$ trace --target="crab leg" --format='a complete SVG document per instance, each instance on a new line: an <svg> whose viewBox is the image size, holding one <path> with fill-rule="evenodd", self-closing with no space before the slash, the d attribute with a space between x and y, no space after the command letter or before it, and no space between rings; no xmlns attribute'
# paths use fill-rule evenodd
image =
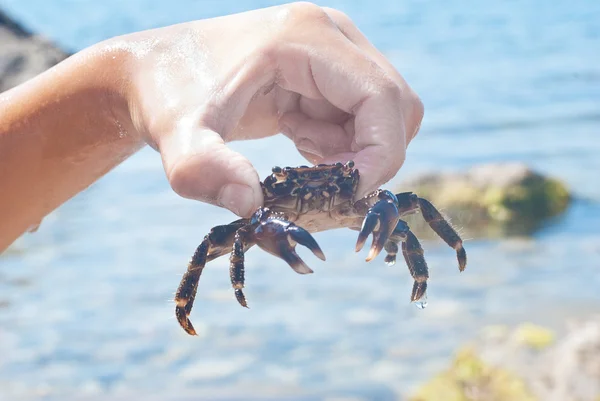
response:
<svg viewBox="0 0 600 401"><path fill-rule="evenodd" d="M466 267L467 259L466 252L463 247L461 238L451 225L445 219L442 215L428 200L419 197L415 194L411 192L404 192L395 195L398 202L401 215L413 213L420 209L424 219L435 232L451 247L456 250L459 267L461 273Z"/></svg>
<svg viewBox="0 0 600 401"><path fill-rule="evenodd" d="M430 226L448 245L456 250L459 269L462 273L466 267L467 259L466 252L462 244L462 240L458 234L454 229L444 218L438 210L427 200L423 198L418 198L419 207L422 213L423 218Z"/></svg>
<svg viewBox="0 0 600 401"><path fill-rule="evenodd" d="M387 253L385 258L384 261L388 266L391 266L395 264L396 260L396 256L398 252L398 242L401 242L401 240L396 241L392 240L391 236L385 244L384 248L386 252Z"/></svg>
<svg viewBox="0 0 600 401"><path fill-rule="evenodd" d="M398 243L402 241L402 252L410 273L414 280L414 283L411 297L411 301L417 301L423 297L427 288L428 268L424 256L424 252L417 238L411 231L407 223L400 219L392 234L384 246L387 253L385 260L386 264L391 265L395 264L396 258L398 251Z"/></svg>
<svg viewBox="0 0 600 401"><path fill-rule="evenodd" d="M415 281L414 282L411 298L412 302L420 300L425 294L427 287L428 271L428 267L424 257L424 252L416 236L410 231L408 230L406 240L402 244L402 252L411 275Z"/></svg>
<svg viewBox="0 0 600 401"><path fill-rule="evenodd" d="M216 226L204 238L202 242L196 250L181 281L175 296L176 309L175 312L177 320L183 329L190 335L197 335L189 318L193 305L197 290L199 280L206 263L228 253L231 249L234 240L234 236L237 230L247 224L247 220L241 219L228 225Z"/></svg>
<svg viewBox="0 0 600 401"><path fill-rule="evenodd" d="M406 240L407 234L410 230L408 224L403 220L399 220L394 230L386 242L384 248L387 254L384 261L389 266L395 265L396 260L396 256L399 249L397 244Z"/></svg>
<svg viewBox="0 0 600 401"><path fill-rule="evenodd" d="M251 234L255 227L252 224L241 228L236 232L233 244L233 249L230 258L230 275L232 286L235 291L235 296L240 305L247 308L247 302L242 290L244 287L245 276L244 255L249 248L255 244L255 243Z"/></svg>
<svg viewBox="0 0 600 401"><path fill-rule="evenodd" d="M400 218L397 200L395 196L389 191L382 190L377 192L378 201L373 206L368 209L359 234L355 248L356 253L362 249L369 235L373 232L373 238L372 245L366 260L368 262L374 259L381 251L384 247L388 239L393 232Z"/></svg>

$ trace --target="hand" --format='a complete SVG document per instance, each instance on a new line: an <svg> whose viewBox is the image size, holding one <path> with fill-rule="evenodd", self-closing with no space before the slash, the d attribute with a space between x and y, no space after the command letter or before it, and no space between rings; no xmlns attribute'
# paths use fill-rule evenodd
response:
<svg viewBox="0 0 600 401"><path fill-rule="evenodd" d="M160 151L168 179L174 190L182 196L221 205L244 217L249 216L263 201L257 172L245 157L227 147L225 142L270 136L282 132L290 138L304 157L313 163L354 160L361 173L360 195L374 189L394 176L404 162L406 146L417 133L423 114L423 107L419 99L392 65L377 51L343 13L308 3L296 3L212 19L181 24L120 37L108 43L131 54L125 70L127 103L135 128L147 142Z"/></svg>

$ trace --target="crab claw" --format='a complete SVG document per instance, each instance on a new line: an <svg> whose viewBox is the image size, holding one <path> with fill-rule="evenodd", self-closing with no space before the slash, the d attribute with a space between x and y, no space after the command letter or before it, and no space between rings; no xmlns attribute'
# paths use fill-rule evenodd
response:
<svg viewBox="0 0 600 401"><path fill-rule="evenodd" d="M309 232L304 229L291 223L287 230L291 238L296 242L300 244L305 246L313 252L313 254L323 261L327 260L323 252L314 238Z"/></svg>
<svg viewBox="0 0 600 401"><path fill-rule="evenodd" d="M294 271L300 274L308 274L313 272L300 257L295 250L296 244L300 244L305 246L312 251L315 256L324 261L325 257L323 252L312 235L304 229L288 221L278 218L269 218L255 229L254 234L256 244L265 251L286 261Z"/></svg>
<svg viewBox="0 0 600 401"><path fill-rule="evenodd" d="M362 249L369 235L373 232L373 242L366 260L368 262L374 259L380 253L388 239L394 230L400 218L396 197L388 191L382 191L379 195L379 200L368 210L359 233L355 249L356 253Z"/></svg>
<svg viewBox="0 0 600 401"><path fill-rule="evenodd" d="M377 226L379 222L379 216L375 213L369 210L364 220L360 231L358 237L357 242L355 247L355 251L358 252L363 248L366 241L368 237L373 231Z"/></svg>

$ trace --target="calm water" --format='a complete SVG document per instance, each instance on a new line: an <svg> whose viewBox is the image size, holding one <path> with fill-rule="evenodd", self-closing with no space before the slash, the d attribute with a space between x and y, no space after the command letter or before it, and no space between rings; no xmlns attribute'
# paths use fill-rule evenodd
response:
<svg viewBox="0 0 600 401"><path fill-rule="evenodd" d="M299 277L279 261L255 249L247 257L247 295L252 309L244 310L234 301L224 257L205 271L193 316L200 336L192 339L182 332L173 317L172 296L191 253L210 227L233 219L228 212L179 198L168 189L157 154L145 149L47 218L37 234L25 237L0 259L0 400L105 400L145 398L149 400L238 399L296 396L300 399L349 396L353 399L393 399L407 394L419 383L445 365L454 348L474 337L484 324L529 320L559 327L566 318L600 311L600 139L600 1L540 1L384 0L375 7L359 1L323 1L348 13L363 31L389 57L423 98L427 112L420 137L411 145L406 165L394 182L422 170L460 168L487 161L521 160L567 181L579 199L563 218L531 237L489 241L473 238L466 244L470 263L465 274L458 275L453 252L438 241L425 242L432 277L428 309L420 311L407 303L412 283L404 266L386 267L381 258L368 265L352 251L356 233L342 230L316 235L329 260L326 264L303 252L316 274ZM0 0L0 5L32 27L75 50L112 35L187 20L236 12L277 3L254 1L184 1ZM248 155L263 176L272 165L304 163L287 142L279 138L233 146ZM279 146L278 156L268 151Z"/></svg>

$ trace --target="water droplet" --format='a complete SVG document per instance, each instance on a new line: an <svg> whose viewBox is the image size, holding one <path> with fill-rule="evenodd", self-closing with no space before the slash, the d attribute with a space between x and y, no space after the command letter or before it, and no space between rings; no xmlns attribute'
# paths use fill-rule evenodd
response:
<svg viewBox="0 0 600 401"><path fill-rule="evenodd" d="M391 260L391 261L386 260L385 263L387 266L391 266L395 265L395 260Z"/></svg>
<svg viewBox="0 0 600 401"><path fill-rule="evenodd" d="M27 232L30 233L35 233L39 228L42 222L41 219L39 222L32 224L27 228Z"/></svg>
<svg viewBox="0 0 600 401"><path fill-rule="evenodd" d="M418 309L424 309L426 308L428 304L427 299L427 295L425 294L418 300L413 302Z"/></svg>
<svg viewBox="0 0 600 401"><path fill-rule="evenodd" d="M424 309L426 308L428 304L426 300L422 301L417 301L415 302L415 306L419 309Z"/></svg>

